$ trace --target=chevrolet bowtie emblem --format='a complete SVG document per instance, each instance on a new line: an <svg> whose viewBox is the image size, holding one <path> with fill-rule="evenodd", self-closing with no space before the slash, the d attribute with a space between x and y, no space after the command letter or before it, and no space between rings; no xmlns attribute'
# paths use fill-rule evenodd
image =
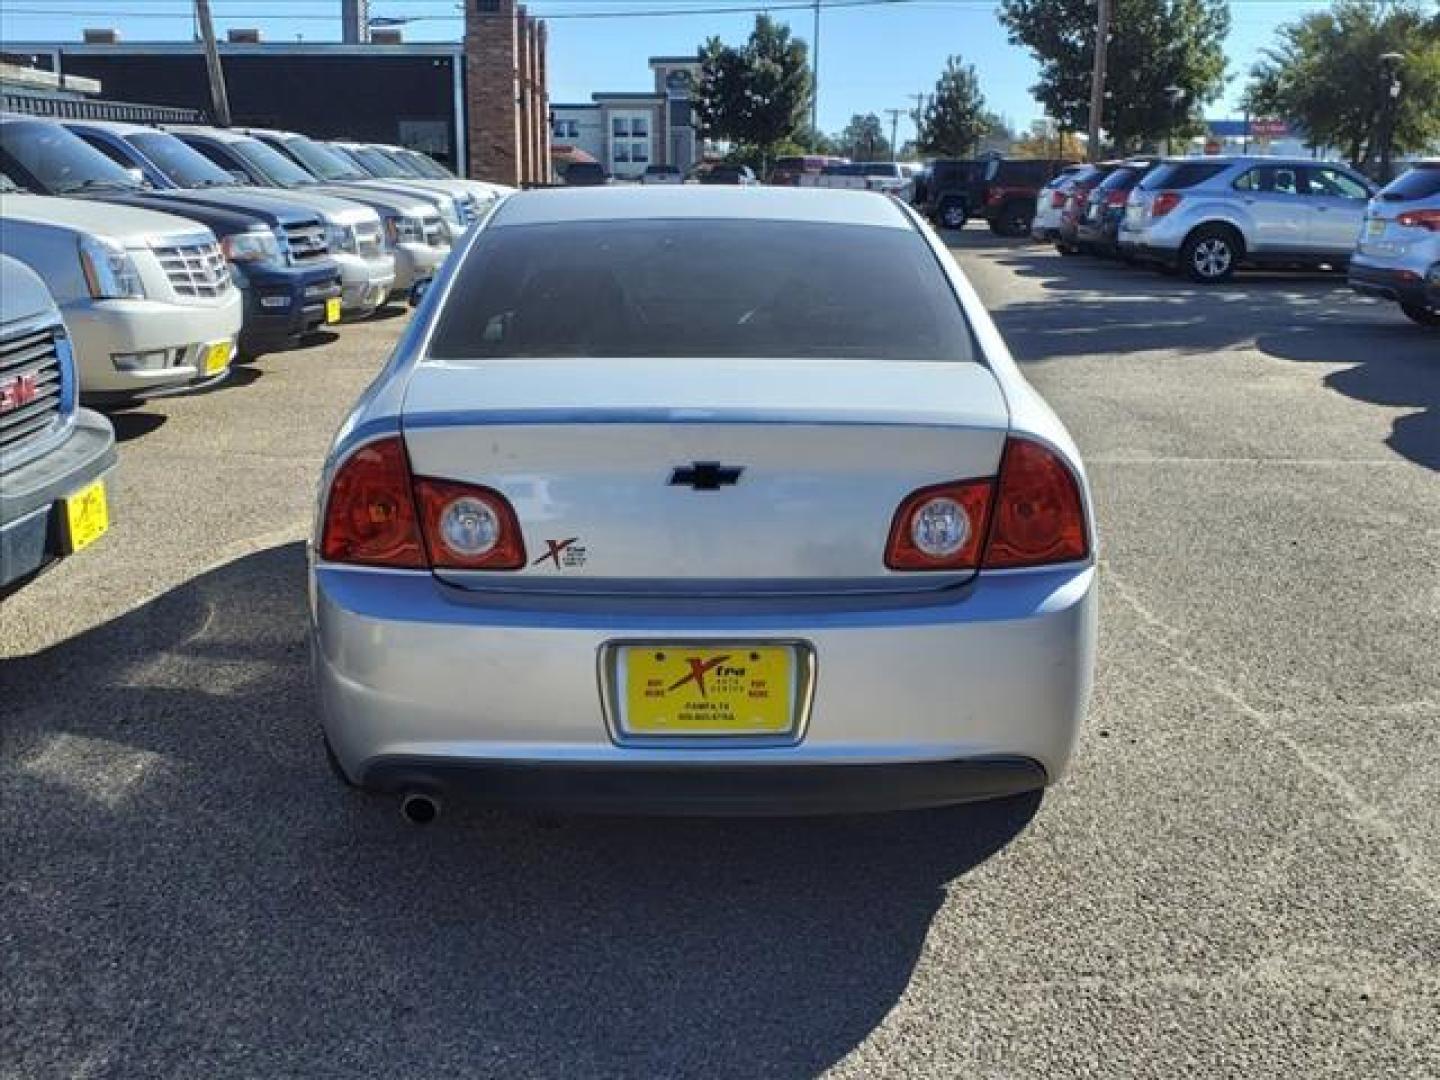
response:
<svg viewBox="0 0 1440 1080"><path fill-rule="evenodd" d="M709 491L718 490L723 486L732 486L737 483L743 472L743 467L724 466L716 462L695 462L688 466L676 467L672 472L669 482L670 486L689 486L698 491L703 490Z"/></svg>

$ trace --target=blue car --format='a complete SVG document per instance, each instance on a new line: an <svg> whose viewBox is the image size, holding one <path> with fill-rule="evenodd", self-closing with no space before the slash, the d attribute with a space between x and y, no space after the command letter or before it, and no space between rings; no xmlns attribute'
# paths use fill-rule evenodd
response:
<svg viewBox="0 0 1440 1080"><path fill-rule="evenodd" d="M186 193L154 191L143 177L57 122L23 117L0 117L0 168L17 184L38 194L89 198L163 212L205 224L219 238L236 284L244 294L244 320L237 344L242 355L253 356L286 348L320 325L340 321L340 272L334 261L328 258L324 226L313 212L276 206L224 206L186 197Z"/></svg>

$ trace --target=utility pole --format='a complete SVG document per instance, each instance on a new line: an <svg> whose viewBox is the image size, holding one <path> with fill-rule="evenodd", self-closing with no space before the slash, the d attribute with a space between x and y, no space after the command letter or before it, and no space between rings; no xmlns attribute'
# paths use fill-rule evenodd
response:
<svg viewBox="0 0 1440 1080"><path fill-rule="evenodd" d="M1378 179L1381 184L1388 184L1392 179L1392 162L1395 120L1399 99L1403 88L1400 76L1400 68L1404 61L1403 53L1387 52L1380 57L1381 71L1380 81L1382 98L1381 117L1379 136Z"/></svg>
<svg viewBox="0 0 1440 1080"><path fill-rule="evenodd" d="M221 62L214 32L209 0L195 0L195 18L200 30L204 44L214 122L221 127L229 127L232 123Z"/></svg>
<svg viewBox="0 0 1440 1080"><path fill-rule="evenodd" d="M821 0L814 0L813 7L812 80L811 127L817 137L819 133L818 118L819 69L818 67L820 51L820 22Z"/></svg>
<svg viewBox="0 0 1440 1080"><path fill-rule="evenodd" d="M920 122L923 117L928 94L923 93L906 95L916 101L916 108L913 114L917 135L916 140L917 150L919 147L921 132Z"/></svg>
<svg viewBox="0 0 1440 1080"><path fill-rule="evenodd" d="M892 136L890 141L891 145L891 161L897 160L898 154L897 140L898 134L898 120L905 110L893 108L888 108L884 110L889 116L891 120Z"/></svg>
<svg viewBox="0 0 1440 1080"><path fill-rule="evenodd" d="M1088 156L1092 162L1100 160L1100 134L1104 107L1109 28L1111 19L1111 0L1098 0L1098 10L1088 132Z"/></svg>

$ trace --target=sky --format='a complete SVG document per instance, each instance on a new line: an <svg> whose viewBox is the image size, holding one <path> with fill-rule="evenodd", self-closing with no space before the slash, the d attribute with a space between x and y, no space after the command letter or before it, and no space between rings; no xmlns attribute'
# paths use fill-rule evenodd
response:
<svg viewBox="0 0 1440 1080"><path fill-rule="evenodd" d="M1042 114L1029 92L1037 68L1024 49L1010 44L998 22L994 0L917 0L868 6L854 5L852 0L824 0L820 29L819 76L820 127L831 134L843 128L852 114L874 112L890 123L883 110L913 108L915 94L931 91L948 55L955 53L975 65L988 106L1022 129ZM531 0L530 11L550 21L550 99L559 102L588 101L593 91L651 90L648 56L690 54L711 34L733 43L743 42L753 24L757 0ZM125 42L191 39L193 31L190 0L0 0L0 46L12 50L24 40L79 40L84 26L117 27ZM211 0L219 37L230 27L261 27L267 41L338 41L340 0ZM1324 0L1231 0L1233 28L1226 47L1231 77L1224 99L1209 109L1211 119L1232 116L1247 73L1280 24L1325 5ZM462 32L461 0L371 0L371 17L399 16L414 19L403 28L406 40L456 40ZM770 12L806 42L813 38L813 13L799 0L777 0ZM901 143L914 132L907 115L898 122ZM708 14L676 14L676 9L708 9ZM601 13L626 13L624 17L595 17Z"/></svg>

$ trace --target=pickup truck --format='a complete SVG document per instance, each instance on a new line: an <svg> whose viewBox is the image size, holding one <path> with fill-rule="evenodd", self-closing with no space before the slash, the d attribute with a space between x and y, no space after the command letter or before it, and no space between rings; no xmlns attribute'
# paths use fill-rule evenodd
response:
<svg viewBox="0 0 1440 1080"><path fill-rule="evenodd" d="M0 253L16 258L38 274L58 303L74 344L80 394L89 400L135 399L161 392L192 388L224 379L228 374L242 320L242 301L214 233L192 221L148 210L87 200L17 193L0 172Z"/></svg>
<svg viewBox="0 0 1440 1080"><path fill-rule="evenodd" d="M0 598L56 559L90 545L109 528L109 515L105 477L116 463L115 435L105 417L78 406L74 365L69 337L56 304L38 276L16 260L0 255Z"/></svg>
<svg viewBox="0 0 1440 1080"><path fill-rule="evenodd" d="M895 162L846 162L827 165L817 174L805 174L798 177L798 186L807 187L834 188L875 191L892 195L907 201L913 191L913 184L903 165Z"/></svg>
<svg viewBox="0 0 1440 1080"><path fill-rule="evenodd" d="M324 234L317 216L290 211L282 215L192 202L177 194L158 192L70 129L48 120L0 118L0 168L22 187L38 194L80 197L174 214L208 227L217 237L243 299L243 321L237 347L248 358L289 347L320 325L340 319L340 275L336 264L325 255ZM304 257L296 260L287 230L293 229Z"/></svg>
<svg viewBox="0 0 1440 1080"><path fill-rule="evenodd" d="M250 186L168 132L130 123L85 120L66 122L67 128L127 169L136 169L157 191L201 205L249 211L283 233L292 263L298 266L326 257L338 266L341 279L341 318L347 321L369 317L389 295L395 276L394 257L384 249L384 231L379 215L367 206L319 195L292 196L286 192ZM296 224L319 219L319 236L312 225Z"/></svg>
<svg viewBox="0 0 1440 1080"><path fill-rule="evenodd" d="M272 146L249 135L228 129L177 125L166 128L223 169L228 170L251 183L281 191L296 201L305 201L312 195L336 197L373 208L382 218L386 243L395 258L395 274L390 295L407 296L414 285L433 277L451 252L449 232L433 201L374 188L325 184Z"/></svg>

